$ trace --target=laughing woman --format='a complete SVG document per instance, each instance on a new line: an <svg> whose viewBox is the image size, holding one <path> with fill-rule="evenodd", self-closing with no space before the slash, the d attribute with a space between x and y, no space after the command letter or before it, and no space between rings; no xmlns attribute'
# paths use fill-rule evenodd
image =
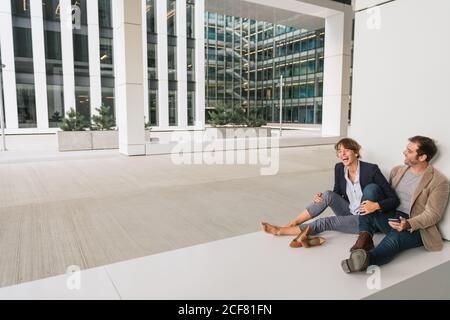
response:
<svg viewBox="0 0 450 320"><path fill-rule="evenodd" d="M386 212L394 210L399 204L399 200L395 192L381 172L377 165L360 161L360 151L361 147L354 139L346 138L339 141L335 146L336 153L341 162L335 165L335 182L333 191L316 194L311 205L309 206L287 225L282 227L263 222L262 227L265 232L274 235L298 235L291 243L291 247L306 247L320 245L324 242L324 238L309 238L309 235L314 235L326 231L332 230L354 234L359 234L358 222L360 215L372 213L379 210ZM329 206L336 215L318 219L308 224L304 223L321 215Z"/></svg>

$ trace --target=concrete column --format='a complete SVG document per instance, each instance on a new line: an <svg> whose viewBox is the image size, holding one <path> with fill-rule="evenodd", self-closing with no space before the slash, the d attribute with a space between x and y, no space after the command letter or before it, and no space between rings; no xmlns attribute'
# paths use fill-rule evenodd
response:
<svg viewBox="0 0 450 320"><path fill-rule="evenodd" d="M86 0L87 6L88 39L89 53L89 62L90 84L90 100L91 116L97 114L96 108L100 107L102 103L102 92L101 90L102 86L101 82L100 49L99 16L98 0Z"/></svg>
<svg viewBox="0 0 450 320"><path fill-rule="evenodd" d="M71 108L76 109L75 90L75 82L74 59L72 15L72 9L71 0L60 0L61 12L61 34L62 56L63 73L64 91L64 96L65 112L68 112Z"/></svg>
<svg viewBox="0 0 450 320"><path fill-rule="evenodd" d="M353 14L350 7L345 12L339 13L326 18L325 27L324 73L323 104L322 136L347 136L349 103L350 83L351 47L351 42L352 22Z"/></svg>
<svg viewBox="0 0 450 320"><path fill-rule="evenodd" d="M184 0L176 1L176 14L177 36L177 69L178 97L177 101L178 105L178 127L185 129L187 128L187 58L187 44L186 15L186 1Z"/></svg>
<svg viewBox="0 0 450 320"><path fill-rule="evenodd" d="M197 0L195 3L195 64L195 75L196 87L195 98L196 116L195 125L196 129L204 130L205 126L205 37L204 30L205 0Z"/></svg>
<svg viewBox="0 0 450 320"><path fill-rule="evenodd" d="M35 89L37 124L38 129L49 129L49 122L47 92L46 67L45 50L44 32L43 19L42 0L37 0L35 1L30 1L31 20L32 32L33 60L34 69Z"/></svg>
<svg viewBox="0 0 450 320"><path fill-rule="evenodd" d="M144 69L143 67L144 87L144 114L145 120L147 123L150 119L149 104L149 97L148 74L148 47L147 42L148 44L147 37L147 4L146 0L142 0L142 30L143 40L142 38L143 44L143 61Z"/></svg>
<svg viewBox="0 0 450 320"><path fill-rule="evenodd" d="M143 110L144 107L143 70L142 14L142 0L112 0L114 28L114 42L115 69L117 113L117 121L119 129L119 149L122 154L131 156L146 155L145 136Z"/></svg>
<svg viewBox="0 0 450 320"><path fill-rule="evenodd" d="M168 50L167 27L167 0L155 0L156 8L156 13L157 35L158 39L157 48L157 59L158 85L159 129L169 129L168 97Z"/></svg>
<svg viewBox="0 0 450 320"><path fill-rule="evenodd" d="M3 83L5 110L5 121L7 129L19 129L18 118L17 95L15 71L14 46L11 9L11 1L0 1L0 40L2 63L7 66L2 70L3 78Z"/></svg>

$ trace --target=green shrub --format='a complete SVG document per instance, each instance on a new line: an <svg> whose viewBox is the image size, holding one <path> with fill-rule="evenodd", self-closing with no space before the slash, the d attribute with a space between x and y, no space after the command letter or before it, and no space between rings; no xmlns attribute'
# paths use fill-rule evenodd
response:
<svg viewBox="0 0 450 320"><path fill-rule="evenodd" d="M61 130L66 131L83 131L88 128L89 128L89 121L82 115L78 112L76 112L72 107L67 113L67 117L63 119L59 126Z"/></svg>
<svg viewBox="0 0 450 320"><path fill-rule="evenodd" d="M210 119L210 124L215 127L219 126L232 125L239 126L256 127L260 127L267 124L260 112L257 112L254 108L250 110L248 114L241 106L237 106L234 108L227 108L224 104L220 103L214 110L209 112Z"/></svg>
<svg viewBox="0 0 450 320"><path fill-rule="evenodd" d="M116 125L110 107L103 104L102 105L101 107L96 109L98 113L98 115L96 115L92 116L93 124L92 130L111 130Z"/></svg>

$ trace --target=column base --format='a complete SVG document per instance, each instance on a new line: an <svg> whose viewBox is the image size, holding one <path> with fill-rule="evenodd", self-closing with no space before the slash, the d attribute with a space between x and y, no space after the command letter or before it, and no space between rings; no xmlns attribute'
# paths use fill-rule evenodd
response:
<svg viewBox="0 0 450 320"><path fill-rule="evenodd" d="M130 145L122 144L119 146L119 150L121 154L128 156L145 156L146 154L146 146L145 144L135 145Z"/></svg>

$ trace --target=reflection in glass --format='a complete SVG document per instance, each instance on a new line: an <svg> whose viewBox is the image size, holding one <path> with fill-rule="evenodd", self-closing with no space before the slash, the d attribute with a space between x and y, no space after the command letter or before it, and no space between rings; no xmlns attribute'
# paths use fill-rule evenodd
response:
<svg viewBox="0 0 450 320"><path fill-rule="evenodd" d="M158 107L157 90L149 90L149 113L150 119L149 119L151 127L152 126L158 126Z"/></svg>
<svg viewBox="0 0 450 320"><path fill-rule="evenodd" d="M46 30L44 33L44 40L46 60L46 69L47 75L63 75L62 60L61 36L60 32L48 31Z"/></svg>
<svg viewBox="0 0 450 320"><path fill-rule="evenodd" d="M155 0L146 0L146 4L147 22L147 32L152 33L156 33L156 23L155 14L156 10L155 5Z"/></svg>
<svg viewBox="0 0 450 320"><path fill-rule="evenodd" d="M195 38L195 0L186 0L186 7L187 21L186 19L187 27L187 38Z"/></svg>
<svg viewBox="0 0 450 320"><path fill-rule="evenodd" d="M168 35L175 36L176 34L176 0L167 0L167 19Z"/></svg>
<svg viewBox="0 0 450 320"><path fill-rule="evenodd" d="M36 110L35 99L35 92L34 85L30 84L23 84L17 83L17 100L18 110L19 128L36 128L37 126Z"/></svg>
<svg viewBox="0 0 450 320"><path fill-rule="evenodd" d="M61 0L46 0L44 1L43 2L43 15L45 20L52 21L60 21L61 12L60 1Z"/></svg>
<svg viewBox="0 0 450 320"><path fill-rule="evenodd" d="M156 46L158 45L151 43L147 43L148 49L148 56L147 54L148 60L148 75L149 79L157 79L157 51Z"/></svg>
<svg viewBox="0 0 450 320"><path fill-rule="evenodd" d="M47 85L48 112L49 118L49 127L52 128L58 127L59 123L61 122L65 115L64 104L64 89L62 85Z"/></svg>
<svg viewBox="0 0 450 320"><path fill-rule="evenodd" d="M87 5L86 1L88 0L72 0L71 2L73 7L75 6L79 8L80 12L80 21L81 25L86 26L87 24ZM75 24L77 21L77 19L75 19Z"/></svg>
<svg viewBox="0 0 450 320"><path fill-rule="evenodd" d="M187 75L188 81L195 81L195 49L192 48L188 48L187 51Z"/></svg>
<svg viewBox="0 0 450 320"><path fill-rule="evenodd" d="M109 87L104 85L104 79L102 76L102 104L109 107L110 109L111 115L115 120L115 100L114 96L115 92L114 91L114 87Z"/></svg>
<svg viewBox="0 0 450 320"><path fill-rule="evenodd" d="M177 48L178 47L169 45L168 48L168 68L169 76L168 74L169 80L177 80L177 54Z"/></svg>
<svg viewBox="0 0 450 320"><path fill-rule="evenodd" d="M173 90L169 90L169 125L172 126L177 126L178 121L177 106L177 91Z"/></svg>
<svg viewBox="0 0 450 320"><path fill-rule="evenodd" d="M188 126L191 126L195 125L195 91L188 91L188 103L187 107L188 117Z"/></svg>
<svg viewBox="0 0 450 320"><path fill-rule="evenodd" d="M34 73L33 58L32 33L30 28L13 27L14 44L15 66L17 73L27 73L32 74Z"/></svg>
<svg viewBox="0 0 450 320"><path fill-rule="evenodd" d="M76 86L75 90L76 100L76 111L83 115L86 119L90 119L90 89L91 88L87 87Z"/></svg>
<svg viewBox="0 0 450 320"><path fill-rule="evenodd" d="M112 23L111 4L111 0L98 0L99 16L99 24L100 28L112 28Z"/></svg>
<svg viewBox="0 0 450 320"><path fill-rule="evenodd" d="M30 0L11 0L11 6L12 14L18 16L26 17L30 17Z"/></svg>

